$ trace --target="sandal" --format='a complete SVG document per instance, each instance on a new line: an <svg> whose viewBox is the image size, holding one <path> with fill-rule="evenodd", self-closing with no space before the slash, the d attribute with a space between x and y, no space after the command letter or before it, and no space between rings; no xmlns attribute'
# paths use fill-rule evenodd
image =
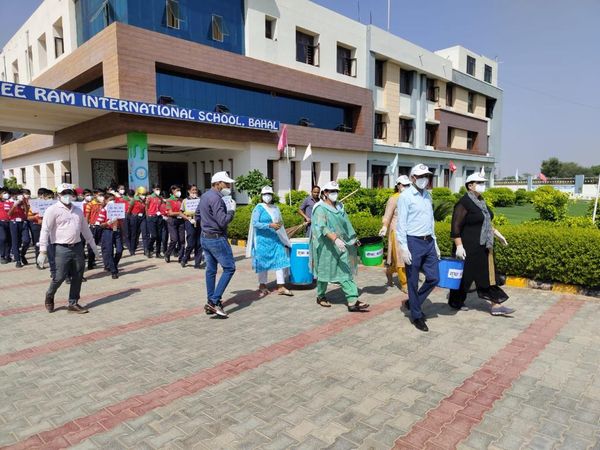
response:
<svg viewBox="0 0 600 450"><path fill-rule="evenodd" d="M368 304L357 300L355 304L352 305L348 305L348 311L353 312L358 312L365 311L371 306Z"/></svg>
<svg viewBox="0 0 600 450"><path fill-rule="evenodd" d="M270 294L270 290L264 285L260 285L258 290L259 298L262 298Z"/></svg>
<svg viewBox="0 0 600 450"><path fill-rule="evenodd" d="M290 296L290 297L295 295L291 292L291 291L284 287L279 287L277 293L278 291L278 295Z"/></svg>
<svg viewBox="0 0 600 450"><path fill-rule="evenodd" d="M327 300L325 297L317 297L316 301L317 303L318 304L323 307L331 307L331 305Z"/></svg>

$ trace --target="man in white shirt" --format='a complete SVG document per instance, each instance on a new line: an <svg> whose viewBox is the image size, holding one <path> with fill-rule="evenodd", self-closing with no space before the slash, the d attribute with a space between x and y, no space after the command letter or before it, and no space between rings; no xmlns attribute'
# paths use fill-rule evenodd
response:
<svg viewBox="0 0 600 450"><path fill-rule="evenodd" d="M83 314L89 311L78 304L80 297L81 284L85 267L84 244L81 240L82 235L97 257L99 252L81 208L72 205L75 195L72 185L62 184L57 187L59 201L48 208L45 212L40 235L40 252L37 262L39 267L43 267L47 260L48 247L53 246L55 254L56 275L52 280L45 298L45 305L48 312L52 313L54 309L54 298L55 294L67 276L71 275L68 311L74 313Z"/></svg>

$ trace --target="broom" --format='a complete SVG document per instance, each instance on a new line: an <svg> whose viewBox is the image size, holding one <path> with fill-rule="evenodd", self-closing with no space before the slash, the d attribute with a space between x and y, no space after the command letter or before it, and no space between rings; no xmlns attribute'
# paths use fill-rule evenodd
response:
<svg viewBox="0 0 600 450"><path fill-rule="evenodd" d="M305 227L306 229L307 223L305 222L301 224L296 226L291 227L285 230L288 237L289 238L293 238L299 231L304 229Z"/></svg>

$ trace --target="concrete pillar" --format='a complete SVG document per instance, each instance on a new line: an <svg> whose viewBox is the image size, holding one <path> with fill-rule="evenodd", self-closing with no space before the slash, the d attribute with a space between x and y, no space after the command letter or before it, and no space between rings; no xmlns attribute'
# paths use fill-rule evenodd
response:
<svg viewBox="0 0 600 450"><path fill-rule="evenodd" d="M62 161L55 161L53 164L54 183L54 187L61 183L62 183L62 173L63 175L62 169L63 171Z"/></svg>
<svg viewBox="0 0 600 450"><path fill-rule="evenodd" d="M25 188L30 189L34 195L36 190L40 187L36 185L36 179L35 175L34 168L33 166L26 166L25 168L27 183L23 184Z"/></svg>
<svg viewBox="0 0 600 450"><path fill-rule="evenodd" d="M533 177L532 175L528 175L527 178L527 190L529 191L533 191Z"/></svg>
<svg viewBox="0 0 600 450"><path fill-rule="evenodd" d="M417 79L418 83L418 91L417 89L418 99L416 106L415 135L414 144L414 148L425 148L425 126L427 110L427 100L426 96L427 92L427 77L424 75L418 75Z"/></svg>

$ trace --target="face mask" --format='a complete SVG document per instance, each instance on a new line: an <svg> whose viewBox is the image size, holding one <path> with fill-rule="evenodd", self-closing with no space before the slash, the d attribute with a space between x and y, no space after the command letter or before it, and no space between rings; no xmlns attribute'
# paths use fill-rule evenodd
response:
<svg viewBox="0 0 600 450"><path fill-rule="evenodd" d="M30 195L28 194L24 194L24 198L27 199L31 198L30 197Z"/></svg>
<svg viewBox="0 0 600 450"><path fill-rule="evenodd" d="M221 190L221 194L224 196L230 196L231 194L231 189L229 188L224 188Z"/></svg>
<svg viewBox="0 0 600 450"><path fill-rule="evenodd" d="M429 184L429 180L426 178L420 178L416 180L416 186L420 189L426 189Z"/></svg>
<svg viewBox="0 0 600 450"><path fill-rule="evenodd" d="M332 192L328 194L328 198L333 202L336 202L338 198L338 192Z"/></svg>
<svg viewBox="0 0 600 450"><path fill-rule="evenodd" d="M475 187L475 191L479 193L481 193L485 192L486 188L487 187L483 184L477 184Z"/></svg>
<svg viewBox="0 0 600 450"><path fill-rule="evenodd" d="M17 198L18 201L22 201L24 197L22 196L24 195L18 195Z"/></svg>
<svg viewBox="0 0 600 450"><path fill-rule="evenodd" d="M180 196L181 198L181 193L182 192L179 191L175 192L175 197L179 198Z"/></svg>
<svg viewBox="0 0 600 450"><path fill-rule="evenodd" d="M190 193L189 196L189 198L194 199L198 198L197 194L194 194Z"/></svg>
<svg viewBox="0 0 600 450"><path fill-rule="evenodd" d="M160 190L154 190L154 194L157 196L161 195L160 194Z"/></svg>
<svg viewBox="0 0 600 450"><path fill-rule="evenodd" d="M72 196L70 195L64 195L60 197L60 201L64 204L67 205L71 204L72 200Z"/></svg>
<svg viewBox="0 0 600 450"><path fill-rule="evenodd" d="M145 200L146 196L144 195L139 195L140 200Z"/></svg>
<svg viewBox="0 0 600 450"><path fill-rule="evenodd" d="M93 201L92 200L92 196L88 195L89 196L85 196L86 203L87 202Z"/></svg>
<svg viewBox="0 0 600 450"><path fill-rule="evenodd" d="M268 194L266 194L262 196L263 203L264 202L268 204L271 203L272 199L272 195Z"/></svg>
<svg viewBox="0 0 600 450"><path fill-rule="evenodd" d="M125 194L125 190L123 189L119 189L119 194L123 195Z"/></svg>
<svg viewBox="0 0 600 450"><path fill-rule="evenodd" d="M105 197L103 196L98 196L97 199L98 202L103 203L105 199Z"/></svg>
<svg viewBox="0 0 600 450"><path fill-rule="evenodd" d="M2 193L2 198L5 200L9 199L10 195L8 193L4 193L3 195Z"/></svg>

